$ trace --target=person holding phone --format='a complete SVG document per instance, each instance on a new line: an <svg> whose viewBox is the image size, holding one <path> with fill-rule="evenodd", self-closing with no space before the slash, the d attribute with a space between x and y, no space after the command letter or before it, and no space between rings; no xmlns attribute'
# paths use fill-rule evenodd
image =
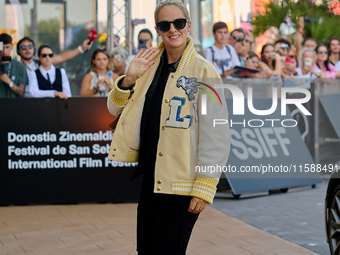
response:
<svg viewBox="0 0 340 255"><path fill-rule="evenodd" d="M289 55L280 57L284 59L284 61L282 64L283 68L282 69L282 76L283 78L287 78L297 76L297 70L296 72L297 62L295 58L295 53L293 49L289 49L288 54Z"/></svg>
<svg viewBox="0 0 340 255"><path fill-rule="evenodd" d="M301 52L301 60L299 61L300 65L301 66L296 68L296 77L303 78L327 78L327 77L323 71L314 69L313 65L314 66L316 62L316 53L314 49L308 48L304 48Z"/></svg>
<svg viewBox="0 0 340 255"><path fill-rule="evenodd" d="M13 98L20 97L24 96L25 88L28 83L28 78L25 66L21 63L15 60L16 59L11 59L11 52L13 48L12 37L6 33L2 33L0 36L0 60L2 64L4 70L4 74L0 75L0 98Z"/></svg>
<svg viewBox="0 0 340 255"><path fill-rule="evenodd" d="M108 96L109 91L113 88L114 80L119 76L111 71L111 64L108 52L104 49L97 49L92 53L90 68L91 72L85 75L82 82L81 86L80 95L85 96Z"/></svg>
<svg viewBox="0 0 340 255"><path fill-rule="evenodd" d="M110 55L110 61L112 65L112 69L113 73L119 76L125 74L126 68L126 58L127 54L125 50L123 48L119 47L115 47L111 50Z"/></svg>
<svg viewBox="0 0 340 255"><path fill-rule="evenodd" d="M150 49L152 46L153 35L149 29L141 29L138 35L138 48L133 50L133 54L127 57L127 58L125 62L125 72L126 72L132 60L135 56L139 49Z"/></svg>
<svg viewBox="0 0 340 255"><path fill-rule="evenodd" d="M230 34L229 40L229 44L233 46L238 56L240 63L240 65L249 68L254 69L254 67L252 63L251 58L248 54L248 52L245 40L246 36L246 32L239 28L238 29L234 29Z"/></svg>
<svg viewBox="0 0 340 255"><path fill-rule="evenodd" d="M207 112L202 114L200 110L205 92L197 87L211 88L222 83L220 76L212 64L196 52L193 40L189 35L191 24L189 13L182 1L174 1L162 1L156 7L154 14L157 34L163 38L158 48L141 49L131 63L125 76L120 77L116 80L114 89L110 93L107 103L111 114L119 117L109 152L109 159L121 162L139 162L132 178L144 175L137 210L137 249L139 255L184 255L195 223L201 213L213 200L221 173L199 170L196 166L226 165L230 148L229 125L219 125L212 127L213 119L229 118L223 89L213 88L222 99L217 107L211 97L207 98Z"/></svg>
<svg viewBox="0 0 340 255"><path fill-rule="evenodd" d="M287 40L284 38L279 38L279 39L275 41L274 46L274 50L281 56L287 57L291 48L291 43Z"/></svg>
<svg viewBox="0 0 340 255"><path fill-rule="evenodd" d="M39 67L37 70L30 72L29 76L29 80L30 92L33 97L56 97L67 100L66 99L72 96L69 81L65 69L61 68L61 69L55 67L52 63L52 59L54 54L53 49L50 45L44 44L39 47L38 52L38 63Z"/></svg>

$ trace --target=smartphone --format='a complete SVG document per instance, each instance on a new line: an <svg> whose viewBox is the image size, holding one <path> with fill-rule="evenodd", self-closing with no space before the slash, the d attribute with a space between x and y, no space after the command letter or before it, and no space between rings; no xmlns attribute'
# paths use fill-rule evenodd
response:
<svg viewBox="0 0 340 255"><path fill-rule="evenodd" d="M312 65L312 58L305 58L304 63L305 66L307 67L311 67Z"/></svg>
<svg viewBox="0 0 340 255"><path fill-rule="evenodd" d="M3 43L4 42L0 41L0 51L3 51Z"/></svg>
<svg viewBox="0 0 340 255"><path fill-rule="evenodd" d="M110 71L106 73L108 74L106 75L108 78L112 78L113 77L113 73Z"/></svg>
<svg viewBox="0 0 340 255"><path fill-rule="evenodd" d="M139 39L139 49L146 49L146 46L147 40L145 40L141 39L140 41Z"/></svg>
<svg viewBox="0 0 340 255"><path fill-rule="evenodd" d="M2 56L1 61L4 62L11 61L11 56Z"/></svg>
<svg viewBox="0 0 340 255"><path fill-rule="evenodd" d="M120 62L121 62L122 58L121 54L117 53L119 54L115 54L114 57L116 59Z"/></svg>
<svg viewBox="0 0 340 255"><path fill-rule="evenodd" d="M291 57L286 57L285 59L285 63L293 63L293 61Z"/></svg>

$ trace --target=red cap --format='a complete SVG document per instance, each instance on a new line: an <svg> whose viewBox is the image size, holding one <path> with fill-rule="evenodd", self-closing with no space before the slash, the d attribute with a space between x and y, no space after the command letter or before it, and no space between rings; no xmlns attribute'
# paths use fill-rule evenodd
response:
<svg viewBox="0 0 340 255"><path fill-rule="evenodd" d="M97 31L92 29L93 30L90 30L88 34L88 38L90 41L94 41L97 37L98 36L98 32Z"/></svg>

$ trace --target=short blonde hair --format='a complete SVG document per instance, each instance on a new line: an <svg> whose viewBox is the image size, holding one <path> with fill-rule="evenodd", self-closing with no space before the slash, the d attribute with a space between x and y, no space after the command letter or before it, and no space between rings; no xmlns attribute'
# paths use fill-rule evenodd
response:
<svg viewBox="0 0 340 255"><path fill-rule="evenodd" d="M190 21L190 16L188 11L186 7L183 3L183 2L176 0L172 1L161 1L156 7L154 13L155 24L157 24L159 21L158 17L161 9L166 6L175 6L179 8L182 12L186 19Z"/></svg>

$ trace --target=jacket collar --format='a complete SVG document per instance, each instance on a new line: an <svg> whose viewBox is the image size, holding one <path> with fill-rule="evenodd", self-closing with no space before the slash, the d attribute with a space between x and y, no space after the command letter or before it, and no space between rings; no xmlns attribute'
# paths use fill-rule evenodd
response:
<svg viewBox="0 0 340 255"><path fill-rule="evenodd" d="M189 38L188 36L187 45L183 53L180 61L177 68L176 72L178 72L182 71L185 67L189 65L195 57L197 53L194 47L193 39L190 36ZM158 46L157 48L161 50L164 50L165 46L163 40Z"/></svg>

